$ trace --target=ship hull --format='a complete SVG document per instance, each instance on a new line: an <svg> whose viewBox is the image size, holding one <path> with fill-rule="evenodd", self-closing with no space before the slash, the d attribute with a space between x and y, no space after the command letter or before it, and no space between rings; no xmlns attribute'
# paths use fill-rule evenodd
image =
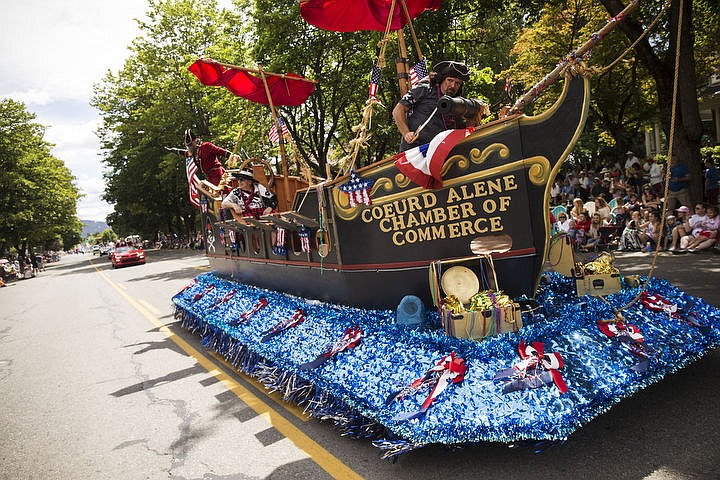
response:
<svg viewBox="0 0 720 480"><path fill-rule="evenodd" d="M583 77L568 77L560 100L547 111L535 117L520 115L490 124L476 131L453 146L442 167L443 186L435 190L426 190L414 184L396 168L392 158L357 171L360 176L372 184L370 192L371 204L351 204L346 194L339 189L348 179L340 179L296 194L292 216L281 215L247 226L224 220L223 212L208 207L212 201L205 199L203 222L206 226L207 253L213 270L230 279L308 298L349 305L378 308L395 308L405 295L416 295L427 303L431 302L429 267L431 263L462 258L472 259L475 252L472 247L502 235L510 240L506 249L492 253L499 288L511 296L534 296L547 253L549 238L549 190L554 177L582 131L587 113L589 85ZM287 238L278 251L277 229L286 226ZM303 244L302 231L310 232L309 241ZM324 241L316 239L318 230L322 230Z"/></svg>

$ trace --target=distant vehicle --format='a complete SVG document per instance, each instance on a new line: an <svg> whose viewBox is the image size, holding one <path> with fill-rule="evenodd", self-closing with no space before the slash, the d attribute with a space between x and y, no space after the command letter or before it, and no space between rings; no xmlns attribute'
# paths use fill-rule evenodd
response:
<svg viewBox="0 0 720 480"><path fill-rule="evenodd" d="M145 264L146 262L145 252L140 248L133 246L119 246L109 255L114 269L120 266L128 265Z"/></svg>
<svg viewBox="0 0 720 480"><path fill-rule="evenodd" d="M92 254L95 255L99 255L100 253L100 246L98 245L93 245L92 248Z"/></svg>
<svg viewBox="0 0 720 480"><path fill-rule="evenodd" d="M105 255L109 255L110 251L112 250L110 246L101 246L100 248L99 255L101 256Z"/></svg>

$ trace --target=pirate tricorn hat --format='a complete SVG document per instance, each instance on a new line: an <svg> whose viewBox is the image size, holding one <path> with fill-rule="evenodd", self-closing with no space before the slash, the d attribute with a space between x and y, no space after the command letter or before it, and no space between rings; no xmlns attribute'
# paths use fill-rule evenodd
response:
<svg viewBox="0 0 720 480"><path fill-rule="evenodd" d="M468 81L470 77L470 69L466 64L454 61L443 61L434 65L433 70L435 72L443 78L451 77L460 79L464 82Z"/></svg>
<svg viewBox="0 0 720 480"><path fill-rule="evenodd" d="M185 130L184 135L184 142L186 145L191 143L193 140L197 139L197 137L190 128L189 128Z"/></svg>

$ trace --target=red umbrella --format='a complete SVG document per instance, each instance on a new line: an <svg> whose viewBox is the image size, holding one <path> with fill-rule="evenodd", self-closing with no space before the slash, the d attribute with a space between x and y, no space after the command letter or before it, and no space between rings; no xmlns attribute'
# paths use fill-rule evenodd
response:
<svg viewBox="0 0 720 480"><path fill-rule="evenodd" d="M264 72L271 99L268 96L262 78L253 75L251 70L238 67L234 67L221 64L211 59L198 59L188 68L202 84L208 86L224 86L235 95L242 97L256 103L267 105L300 106L314 91L314 82L293 73L281 75Z"/></svg>
<svg viewBox="0 0 720 480"><path fill-rule="evenodd" d="M365 30L386 31L388 18L391 14L392 0L301 0L300 9L302 17L309 23L319 28L332 31L345 32ZM426 10L438 10L443 0L405 0L410 18L414 18ZM396 0L392 13L391 30L400 30L409 20L404 13L401 0Z"/></svg>

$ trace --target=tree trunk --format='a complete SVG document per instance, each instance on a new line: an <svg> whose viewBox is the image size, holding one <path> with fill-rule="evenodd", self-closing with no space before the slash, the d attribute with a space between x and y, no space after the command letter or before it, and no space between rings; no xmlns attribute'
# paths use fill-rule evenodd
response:
<svg viewBox="0 0 720 480"><path fill-rule="evenodd" d="M703 192L702 163L700 148L702 129L697 98L694 53L694 35L692 29L692 0L682 0L683 8L679 53L677 100L673 146L673 151L691 172L690 195L693 202L701 201ZM673 0L669 13L670 30L669 35L669 51L661 56L653 50L646 37L634 48L639 59L644 63L654 78L658 94L659 115L666 137L670 138L675 70L678 24L681 0ZM643 26L632 18L625 18L618 26L631 41L635 41L643 32ZM613 16L622 10L623 6L619 0L600 0L608 12Z"/></svg>

